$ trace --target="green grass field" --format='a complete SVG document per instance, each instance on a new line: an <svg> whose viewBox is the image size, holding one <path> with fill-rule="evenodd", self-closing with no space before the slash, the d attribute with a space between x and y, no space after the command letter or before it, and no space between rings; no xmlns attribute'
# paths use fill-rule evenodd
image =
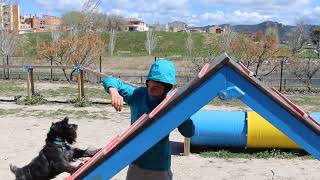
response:
<svg viewBox="0 0 320 180"><path fill-rule="evenodd" d="M152 56L163 57L188 57L188 51L186 47L187 33L183 32L155 32L156 46L153 51ZM139 56L144 56L148 55L147 51L145 47L146 36L146 32L118 32L116 39L116 45L114 53L115 56L122 56L126 57ZM51 38L51 33L44 33L36 33L21 35L26 37L30 43L26 48L25 52L25 56L30 56L28 57L36 56L36 50L37 42L42 41L49 41ZM209 49L204 47L204 34L198 33L192 33L193 47L193 53L199 55L203 54L204 55L208 53ZM109 55L108 51L109 33L102 33L101 36L105 44L104 52L103 56L107 56Z"/></svg>

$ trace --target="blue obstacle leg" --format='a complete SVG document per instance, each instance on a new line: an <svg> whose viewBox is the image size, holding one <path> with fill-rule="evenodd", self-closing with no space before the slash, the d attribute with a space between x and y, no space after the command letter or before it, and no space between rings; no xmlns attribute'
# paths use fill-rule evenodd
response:
<svg viewBox="0 0 320 180"><path fill-rule="evenodd" d="M320 146L319 135L299 120L294 116L279 105L268 96L266 95L259 89L253 84L237 73L233 69L229 68L228 73L227 79L230 84L233 84L245 92L245 96L240 97L241 101L242 101L256 112L266 119L290 138L312 155L319 160L320 158Z"/></svg>

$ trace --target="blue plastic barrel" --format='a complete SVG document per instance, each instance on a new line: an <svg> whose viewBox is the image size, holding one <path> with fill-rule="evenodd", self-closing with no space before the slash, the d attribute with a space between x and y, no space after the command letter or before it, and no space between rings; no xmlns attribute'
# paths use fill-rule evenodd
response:
<svg viewBox="0 0 320 180"><path fill-rule="evenodd" d="M309 114L314 118L319 122L320 122L320 112L313 112Z"/></svg>
<svg viewBox="0 0 320 180"><path fill-rule="evenodd" d="M246 147L247 141L247 135L246 112L240 111L210 111L200 110L191 117L194 123L195 127L195 135L191 139L191 145L202 146L207 146L230 147Z"/></svg>

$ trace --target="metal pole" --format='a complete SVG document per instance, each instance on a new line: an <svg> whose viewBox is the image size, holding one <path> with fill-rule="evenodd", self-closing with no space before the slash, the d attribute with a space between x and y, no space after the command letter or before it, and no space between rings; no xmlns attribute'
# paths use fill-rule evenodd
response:
<svg viewBox="0 0 320 180"><path fill-rule="evenodd" d="M100 66L99 64L100 70L99 68L101 74L102 72L102 57L100 56L99 60ZM99 77L99 82L101 83L102 82L101 77L100 75Z"/></svg>
<svg viewBox="0 0 320 180"><path fill-rule="evenodd" d="M280 68L281 66L280 73L280 86L279 91L281 92L282 91L282 87L283 73L283 65L284 61L282 60L281 59Z"/></svg>
<svg viewBox="0 0 320 180"><path fill-rule="evenodd" d="M11 69L7 68L7 79L10 79L10 70ZM9 55L7 55L7 65L9 65Z"/></svg>
<svg viewBox="0 0 320 180"><path fill-rule="evenodd" d="M7 78L6 77L6 70L4 66L3 73L3 79ZM3 57L3 64L5 67L5 57Z"/></svg>

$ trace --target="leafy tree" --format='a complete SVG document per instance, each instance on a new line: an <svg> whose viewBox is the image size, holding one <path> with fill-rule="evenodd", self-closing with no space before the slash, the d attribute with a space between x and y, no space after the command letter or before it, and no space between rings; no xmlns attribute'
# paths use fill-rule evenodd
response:
<svg viewBox="0 0 320 180"><path fill-rule="evenodd" d="M317 52L317 57L320 58L320 27L318 27L311 31L310 36L311 41L313 45L314 45Z"/></svg>

